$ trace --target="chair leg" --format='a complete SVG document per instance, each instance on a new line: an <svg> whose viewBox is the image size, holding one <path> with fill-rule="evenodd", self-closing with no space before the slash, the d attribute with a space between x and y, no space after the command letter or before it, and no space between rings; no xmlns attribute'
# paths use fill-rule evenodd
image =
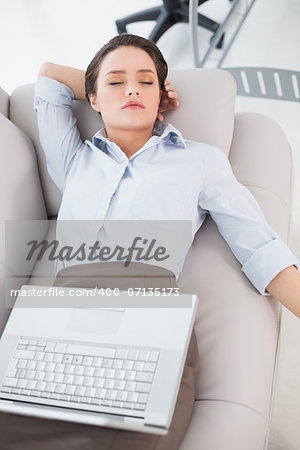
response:
<svg viewBox="0 0 300 450"><path fill-rule="evenodd" d="M198 25L213 32L213 34L210 40L210 42L211 42L215 35L220 25L220 24L207 17L202 15L203 14L198 13ZM222 48L225 35L224 31L216 45L217 50Z"/></svg>
<svg viewBox="0 0 300 450"><path fill-rule="evenodd" d="M198 13L198 26L200 26L213 32L214 33L216 32L220 24L216 22L208 17L205 16L200 13ZM181 8L173 11L174 16L176 22L181 22L188 23L189 21L189 8L185 5L187 4L182 4Z"/></svg>
<svg viewBox="0 0 300 450"><path fill-rule="evenodd" d="M120 34L124 33L128 33L127 32L126 26L129 24L141 21L156 20L160 16L163 6L158 6L160 7L156 7L145 10L125 17L121 19L119 19L115 21L118 33Z"/></svg>
<svg viewBox="0 0 300 450"><path fill-rule="evenodd" d="M175 9L180 8L181 6L182 1L180 0L163 0L164 7L167 12L172 13L173 13Z"/></svg>
<svg viewBox="0 0 300 450"><path fill-rule="evenodd" d="M176 22L173 18L173 15L169 14L167 11L163 10L162 11L160 15L157 20L157 22L155 26L150 34L148 39L149 39L156 43L159 39L169 28L173 26Z"/></svg>
<svg viewBox="0 0 300 450"><path fill-rule="evenodd" d="M218 42L217 43L215 47L218 49L221 49L223 46L223 44L225 36L225 32L223 32L220 37ZM210 41L211 43L215 35L215 32L211 38L210 37Z"/></svg>
<svg viewBox="0 0 300 450"><path fill-rule="evenodd" d="M216 32L220 24L211 19L199 13L198 14L198 25L204 28L210 30L208 31Z"/></svg>

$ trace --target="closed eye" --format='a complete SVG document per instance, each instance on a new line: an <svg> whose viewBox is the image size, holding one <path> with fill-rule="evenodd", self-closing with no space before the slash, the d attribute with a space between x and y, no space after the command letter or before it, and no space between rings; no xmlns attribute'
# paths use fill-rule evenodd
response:
<svg viewBox="0 0 300 450"><path fill-rule="evenodd" d="M109 85L118 85L123 84L123 82L110 82ZM154 83L152 82L139 82L142 84L151 85Z"/></svg>

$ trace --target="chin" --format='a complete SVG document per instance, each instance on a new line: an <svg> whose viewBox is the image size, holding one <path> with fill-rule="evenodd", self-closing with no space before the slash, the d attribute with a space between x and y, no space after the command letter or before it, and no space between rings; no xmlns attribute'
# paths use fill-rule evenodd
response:
<svg viewBox="0 0 300 450"><path fill-rule="evenodd" d="M141 130L146 130L153 127L155 123L156 119L154 119L150 121L137 121L139 120L133 121L134 120L130 121L121 123L118 124L118 127L124 129L133 131L134 130L138 131Z"/></svg>

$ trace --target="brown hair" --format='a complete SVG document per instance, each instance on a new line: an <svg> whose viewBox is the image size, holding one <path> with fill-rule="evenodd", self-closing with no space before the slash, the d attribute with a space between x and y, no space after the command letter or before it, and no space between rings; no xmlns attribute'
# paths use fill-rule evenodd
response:
<svg viewBox="0 0 300 450"><path fill-rule="evenodd" d="M159 82L160 88L163 89L165 79L166 79L168 71L167 63L162 54L154 42L139 36L131 34L121 34L123 35L118 35L113 38L98 51L88 66L85 76L85 94L88 101L89 101L88 94L96 94L97 84L97 79L99 72L101 63L103 59L107 54L121 46L133 46L141 49L148 53L155 65Z"/></svg>

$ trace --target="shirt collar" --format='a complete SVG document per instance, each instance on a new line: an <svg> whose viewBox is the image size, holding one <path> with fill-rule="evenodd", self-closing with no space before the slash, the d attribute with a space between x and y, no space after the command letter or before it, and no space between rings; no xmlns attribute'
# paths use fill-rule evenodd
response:
<svg viewBox="0 0 300 450"><path fill-rule="evenodd" d="M162 122L156 121L155 125L154 126L152 135L155 136L159 136L158 142L161 140L165 139L171 143L176 145L177 146L182 146L185 148L187 147L186 143L182 135L179 130L178 130L171 124L166 122Z"/></svg>
<svg viewBox="0 0 300 450"><path fill-rule="evenodd" d="M169 123L156 121L153 129L152 136L145 144L140 150L144 149L149 146L154 144L158 144L160 141L165 140L168 144L172 144L177 147L181 146L185 148L187 147L186 143L182 135L174 126ZM105 128L102 128L93 136L92 140L92 144L106 153L108 153L108 149L111 150L115 155L115 151L118 146L114 143L109 140L107 136ZM140 151L136 152L139 153Z"/></svg>

